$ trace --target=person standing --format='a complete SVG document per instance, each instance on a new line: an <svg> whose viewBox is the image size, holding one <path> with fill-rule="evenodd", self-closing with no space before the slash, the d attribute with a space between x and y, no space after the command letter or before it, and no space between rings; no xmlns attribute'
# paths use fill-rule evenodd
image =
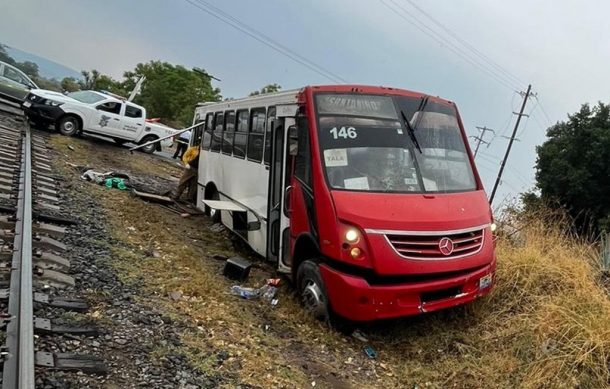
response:
<svg viewBox="0 0 610 389"><path fill-rule="evenodd" d="M176 140L176 150L172 158L174 159L179 158L181 158L188 147L190 140L191 134L191 130L187 130L189 131L182 132Z"/></svg>
<svg viewBox="0 0 610 389"><path fill-rule="evenodd" d="M184 154L182 158L185 168L179 182L176 190L170 197L175 200L179 200L185 190L187 190L187 200L193 204L196 200L198 171L199 163L199 148L196 146L191 146Z"/></svg>

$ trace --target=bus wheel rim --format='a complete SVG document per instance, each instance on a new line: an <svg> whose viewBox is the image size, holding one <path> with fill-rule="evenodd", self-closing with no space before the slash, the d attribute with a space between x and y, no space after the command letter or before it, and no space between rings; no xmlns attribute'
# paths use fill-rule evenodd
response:
<svg viewBox="0 0 610 389"><path fill-rule="evenodd" d="M302 296L303 301L306 308L309 311L317 318L322 318L326 316L326 304L325 297L319 285L315 281L308 279L305 288L303 289Z"/></svg>

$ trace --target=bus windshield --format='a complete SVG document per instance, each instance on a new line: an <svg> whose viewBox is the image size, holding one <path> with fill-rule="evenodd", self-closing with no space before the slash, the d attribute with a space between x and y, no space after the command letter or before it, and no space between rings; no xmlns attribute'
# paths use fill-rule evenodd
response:
<svg viewBox="0 0 610 389"><path fill-rule="evenodd" d="M316 105L320 145L328 183L334 189L381 192L455 192L476 190L476 183L472 168L459 127L454 106L442 103L434 102L414 97L348 94L318 93L316 97ZM409 120L410 126L402 120Z"/></svg>

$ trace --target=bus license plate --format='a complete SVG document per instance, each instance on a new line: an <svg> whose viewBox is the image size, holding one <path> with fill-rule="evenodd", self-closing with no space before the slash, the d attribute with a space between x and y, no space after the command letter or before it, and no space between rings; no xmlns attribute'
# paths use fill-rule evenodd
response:
<svg viewBox="0 0 610 389"><path fill-rule="evenodd" d="M491 286L492 282L492 274L489 274L485 276L479 279L479 289L485 289Z"/></svg>

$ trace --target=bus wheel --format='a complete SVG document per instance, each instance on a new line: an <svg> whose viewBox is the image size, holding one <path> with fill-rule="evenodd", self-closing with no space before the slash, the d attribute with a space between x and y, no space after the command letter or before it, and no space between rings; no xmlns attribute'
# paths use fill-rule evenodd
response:
<svg viewBox="0 0 610 389"><path fill-rule="evenodd" d="M208 215L211 219L213 223L220 223L221 221L221 211L207 206L206 207L208 210ZM220 197L218 192L214 192L211 197L210 200L220 201Z"/></svg>
<svg viewBox="0 0 610 389"><path fill-rule="evenodd" d="M299 267L297 273L297 282L299 295L306 310L315 318L325 322L329 322L330 316L328 300L324 284L321 277L318 264L311 260L305 260Z"/></svg>

